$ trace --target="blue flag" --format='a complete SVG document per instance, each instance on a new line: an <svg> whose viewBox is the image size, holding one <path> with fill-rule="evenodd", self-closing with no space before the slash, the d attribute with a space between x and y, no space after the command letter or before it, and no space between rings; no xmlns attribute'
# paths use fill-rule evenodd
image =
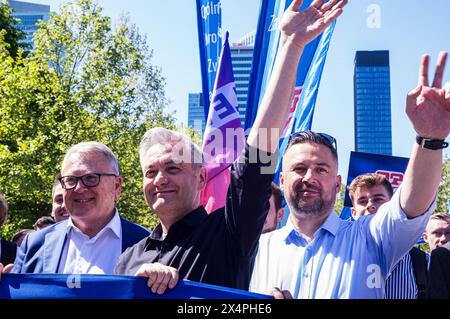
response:
<svg viewBox="0 0 450 319"><path fill-rule="evenodd" d="M218 66L218 58L220 54L222 42L221 27L221 5L220 0L196 0L198 37L200 58L200 63L202 82L202 87L205 119L206 121L209 111L210 99L211 99Z"/></svg>
<svg viewBox="0 0 450 319"><path fill-rule="evenodd" d="M286 142L284 137L288 136L293 132L310 129L314 112L314 108L322 72L335 23L334 21L323 33L306 46L300 59L294 93L288 118L279 144L280 154L283 154ZM257 111L271 74L275 60L280 38L280 33L278 29L278 24L284 12L291 5L291 0L262 0L255 43L252 74L250 80L245 126L246 130L252 126L256 117ZM310 6L313 0L305 0L301 6L300 11ZM278 183L278 176L281 166L279 160L275 182Z"/></svg>

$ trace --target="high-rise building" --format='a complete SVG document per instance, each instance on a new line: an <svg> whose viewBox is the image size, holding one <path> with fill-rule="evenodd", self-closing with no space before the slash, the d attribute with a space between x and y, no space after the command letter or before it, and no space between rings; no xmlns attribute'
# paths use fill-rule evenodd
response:
<svg viewBox="0 0 450 319"><path fill-rule="evenodd" d="M355 127L355 151L362 152L388 155L392 155L391 111L390 92L390 82L389 51L357 51L355 58L354 81L354 105Z"/></svg>
<svg viewBox="0 0 450 319"><path fill-rule="evenodd" d="M37 4L28 2L14 1L8 0L9 5L13 10L12 16L20 20L20 21L17 25L17 27L26 33L26 38L22 42L28 44L28 48L30 49L34 47L33 38L35 33L38 29L37 23L41 20L46 21L49 19L50 13L50 6L48 5Z"/></svg>
<svg viewBox="0 0 450 319"><path fill-rule="evenodd" d="M240 40L232 43L231 48L230 46L233 71L236 87L236 92L238 103L238 109L241 122L244 128L247 104L247 100L250 77L251 72L255 37L255 30L243 36Z"/></svg>
<svg viewBox="0 0 450 319"><path fill-rule="evenodd" d="M189 93L188 108L188 125L195 130L203 135L205 128L205 121L204 111L203 94L201 93Z"/></svg>

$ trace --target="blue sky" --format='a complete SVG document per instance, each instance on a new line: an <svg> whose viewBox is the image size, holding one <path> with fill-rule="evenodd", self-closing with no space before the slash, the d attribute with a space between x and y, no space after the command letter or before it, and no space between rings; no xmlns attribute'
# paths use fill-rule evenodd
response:
<svg viewBox="0 0 450 319"><path fill-rule="evenodd" d="M434 66L439 50L450 52L450 0L350 0L343 14L338 20L331 43L319 91L313 123L313 130L329 133L337 138L340 158L340 173L346 178L350 153L354 148L353 103L353 63L356 50L390 50L393 155L409 157L415 134L405 114L405 101L407 92L416 86L420 58L423 53L431 54L430 74L434 74ZM195 6L195 0L101 0L97 2L104 8L104 13L115 19L122 13L127 13L131 21L137 25L141 33L146 34L149 45L154 51L153 62L161 68L167 83L166 93L171 102L170 109L175 110L177 119L182 122L187 123L187 114L188 92L201 92L201 87ZM256 29L259 7L259 0L222 0L222 28L229 31L231 41L236 40L249 31ZM380 28L368 28L367 21L372 12L366 12L375 4L380 11ZM56 11L61 0L35 0L36 3L51 4L51 11ZM450 60L444 74L444 83L450 80ZM450 149L446 149L445 155L450 157Z"/></svg>

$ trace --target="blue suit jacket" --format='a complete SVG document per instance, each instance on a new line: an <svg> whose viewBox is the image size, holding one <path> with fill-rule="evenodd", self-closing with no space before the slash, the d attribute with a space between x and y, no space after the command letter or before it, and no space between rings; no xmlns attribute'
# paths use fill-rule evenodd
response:
<svg viewBox="0 0 450 319"><path fill-rule="evenodd" d="M26 238L17 251L17 256L14 263L14 267L11 273L57 273L64 246L67 236L67 220L48 227L36 232L29 233ZM148 230L136 224L130 222L120 217L122 229L122 252L149 235L150 233Z"/></svg>

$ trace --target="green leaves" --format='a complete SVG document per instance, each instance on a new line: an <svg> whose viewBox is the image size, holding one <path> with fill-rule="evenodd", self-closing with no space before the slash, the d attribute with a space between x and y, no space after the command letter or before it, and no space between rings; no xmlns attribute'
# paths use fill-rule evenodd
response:
<svg viewBox="0 0 450 319"><path fill-rule="evenodd" d="M439 212L450 213L450 211L448 211L450 203L450 158L447 158L444 162L442 173L441 182L439 187L436 212Z"/></svg>
<svg viewBox="0 0 450 319"><path fill-rule="evenodd" d="M6 1L4 2L0 2L0 29L7 48L9 54L8 55L15 59L24 50L29 49L26 44L19 42L26 38L26 33L16 28L16 24L18 23L18 19L11 16L12 10L9 5Z"/></svg>
<svg viewBox="0 0 450 319"><path fill-rule="evenodd" d="M35 49L23 58L19 53L14 61L0 33L0 192L5 194L10 207L10 224L3 229L4 236L9 237L20 228L31 226L39 216L51 214L51 191L53 180L66 150L72 145L82 141L96 140L107 144L117 155L124 182L122 195L118 203L119 210L123 215L148 227L153 227L156 222L155 216L149 214L142 192L142 175L138 158L138 148L140 140L146 129L155 126L174 127L173 115L165 113L164 108L167 104L164 91L165 83L159 68L151 64L151 52L144 37L140 35L136 27L125 18L121 18L115 27L111 26L111 19L102 15L102 10L90 0L79 0L74 3L67 3L46 23L41 23L35 38Z"/></svg>

